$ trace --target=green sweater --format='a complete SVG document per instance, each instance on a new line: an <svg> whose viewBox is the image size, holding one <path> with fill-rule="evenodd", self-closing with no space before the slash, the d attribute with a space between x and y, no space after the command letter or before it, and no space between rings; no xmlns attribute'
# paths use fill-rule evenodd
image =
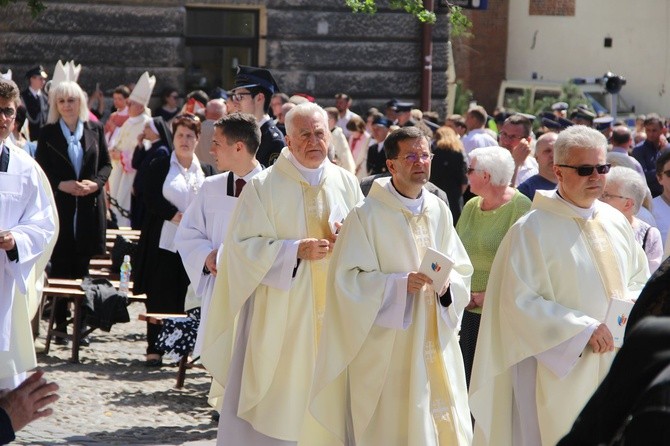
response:
<svg viewBox="0 0 670 446"><path fill-rule="evenodd" d="M471 292L481 292L486 290L491 267L496 253L501 242L510 227L523 215L528 212L531 206L531 201L521 193L516 191L511 200L507 203L494 210L484 211L480 210L481 197L475 197L468 201L464 207L461 216L456 225L456 230L469 256L474 269L471 281ZM475 308L474 312L481 313L481 308Z"/></svg>

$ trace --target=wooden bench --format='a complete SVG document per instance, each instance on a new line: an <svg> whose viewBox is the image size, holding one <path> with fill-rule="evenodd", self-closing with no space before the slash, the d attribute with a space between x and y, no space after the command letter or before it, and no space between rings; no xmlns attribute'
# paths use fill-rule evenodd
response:
<svg viewBox="0 0 670 446"><path fill-rule="evenodd" d="M164 319L173 318L188 317L188 314L156 313L143 313L138 315L138 320L145 321L148 323L158 325L162 325ZM185 380L185 375L188 364L188 355L184 355L179 362L175 388L183 388Z"/></svg>
<svg viewBox="0 0 670 446"><path fill-rule="evenodd" d="M79 350L82 338L86 337L98 327L89 327L86 331L81 332L82 322L82 310L83 302L86 297L85 292L80 288L81 280L61 279L52 279L48 280L49 285L45 286L43 290L43 304L49 298L53 300L52 309L49 319L45 345L45 354L48 354L52 338L56 336L71 340L72 344L72 350L70 362L79 363ZM58 299L66 299L73 303L73 316L66 321L66 326L72 324L72 334L57 330L55 324L55 313L53 310L53 306ZM128 295L129 302L142 302L146 301L146 295Z"/></svg>

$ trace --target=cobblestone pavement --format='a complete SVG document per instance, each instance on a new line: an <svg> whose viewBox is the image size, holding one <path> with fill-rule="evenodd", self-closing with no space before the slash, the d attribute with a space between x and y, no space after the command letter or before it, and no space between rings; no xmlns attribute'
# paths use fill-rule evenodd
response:
<svg viewBox="0 0 670 446"><path fill-rule="evenodd" d="M47 379L59 383L61 399L53 407L53 416L38 420L17 433L16 445L177 445L202 446L215 444L216 425L211 419L212 410L206 402L210 381L209 375L201 368L187 369L184 389L175 389L177 366L165 366L161 368L146 368L143 364L145 347L145 323L137 320L137 315L145 310L142 303L133 303L129 308L131 322L114 325L109 334L96 329L91 336L91 345L80 349L80 364L69 363L71 349L53 344L48 355L38 355L38 365L45 370ZM42 322L40 340L44 339L46 323Z"/></svg>

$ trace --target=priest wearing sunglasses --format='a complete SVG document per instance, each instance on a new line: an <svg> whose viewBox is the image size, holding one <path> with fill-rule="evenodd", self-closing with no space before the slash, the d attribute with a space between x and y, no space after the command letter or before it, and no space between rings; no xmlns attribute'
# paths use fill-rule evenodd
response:
<svg viewBox="0 0 670 446"><path fill-rule="evenodd" d="M649 276L646 258L625 218L613 208L597 199L602 195L610 167L606 162L606 138L595 130L577 125L560 132L554 146L554 172L559 182L556 191L537 191L531 211L512 226L501 243L492 266L487 289L487 304L483 310L470 387L470 405L475 421L474 445L553 445L568 431L587 400L607 373L616 352L612 332L604 322L612 298L635 299Z"/></svg>

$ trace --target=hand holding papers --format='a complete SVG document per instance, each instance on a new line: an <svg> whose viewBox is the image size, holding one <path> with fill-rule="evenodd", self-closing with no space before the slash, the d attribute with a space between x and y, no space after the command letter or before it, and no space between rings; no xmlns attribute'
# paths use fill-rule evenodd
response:
<svg viewBox="0 0 670 446"><path fill-rule="evenodd" d="M445 288L449 279L449 275L454 264L453 260L447 256L431 248L428 248L420 265L419 271L429 277L433 280L433 287L438 293Z"/></svg>
<svg viewBox="0 0 670 446"><path fill-rule="evenodd" d="M605 320L604 322L612 334L614 341L614 346L618 348L622 347L627 322L631 311L635 302L627 300L611 298Z"/></svg>

